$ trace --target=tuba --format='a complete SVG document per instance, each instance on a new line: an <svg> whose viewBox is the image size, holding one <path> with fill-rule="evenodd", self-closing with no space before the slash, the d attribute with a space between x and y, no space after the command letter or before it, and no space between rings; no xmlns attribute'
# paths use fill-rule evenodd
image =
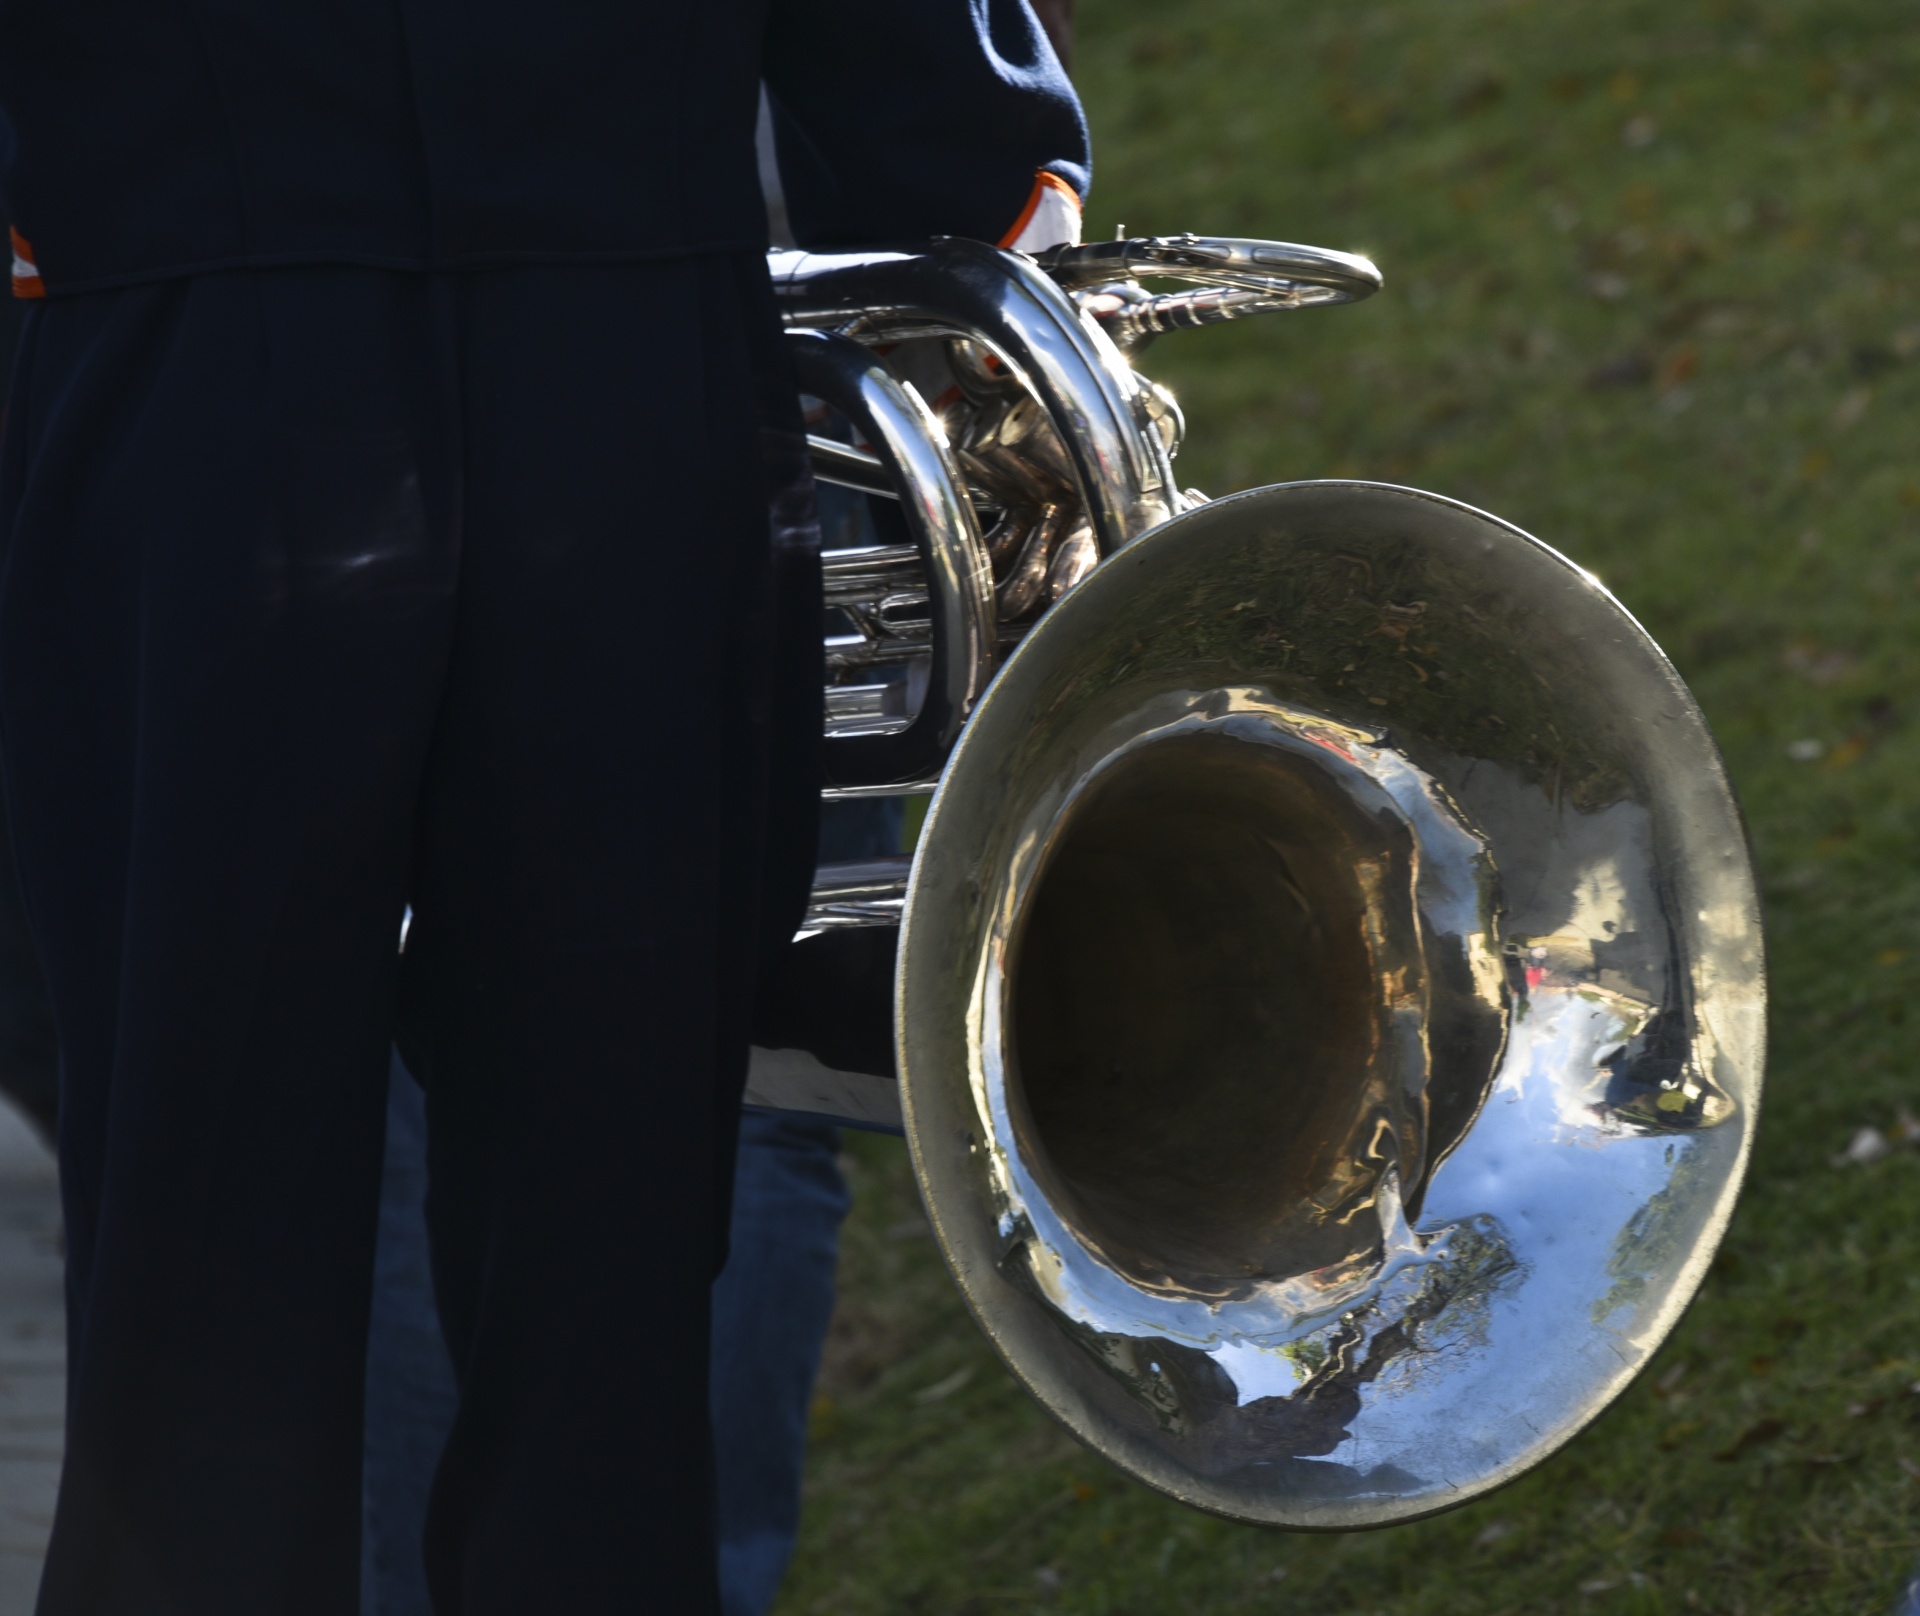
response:
<svg viewBox="0 0 1920 1616"><path fill-rule="evenodd" d="M1381 282L1367 260L1283 243L1185 236L1100 242L1029 259L956 239L905 250L771 260L802 384L853 429L810 439L817 478L867 493L886 516L868 543L825 552L828 797L934 794L914 857L821 869L800 948L897 927L892 1072L850 1072L795 1049L757 1051L747 1099L904 1131L938 1244L974 1315L1014 1374L1056 1419L1127 1473L1183 1502L1242 1521L1297 1528L1379 1527L1464 1503L1538 1463L1590 1422L1650 1359L1701 1282L1736 1198L1756 1120L1764 1045L1764 975L1756 891L1740 815L1700 710L1657 646L1591 574L1504 521L1434 494L1353 480L1288 483L1212 500L1175 484L1181 411L1132 361L1165 331L1369 296Z"/></svg>

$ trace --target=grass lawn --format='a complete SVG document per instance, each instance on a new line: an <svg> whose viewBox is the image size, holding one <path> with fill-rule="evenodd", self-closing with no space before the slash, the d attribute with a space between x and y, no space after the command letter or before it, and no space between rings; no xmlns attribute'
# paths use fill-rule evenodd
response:
<svg viewBox="0 0 1920 1616"><path fill-rule="evenodd" d="M1885 1608L1920 1545L1920 1149L1836 1167L1859 1128L1893 1137L1920 1094L1907 1006L1920 982L1920 647L1920 277L1920 13L1890 0L1360 0L1084 0L1079 63L1099 160L1088 233L1194 230L1279 237L1371 252L1388 278L1374 302L1163 339L1144 367L1179 390L1192 427L1182 478L1212 492L1327 474L1401 481L1463 498L1520 524L1600 574L1668 649L1713 721L1751 821L1771 927L1776 1017L1768 1108L1743 1209L1699 1302L1649 1374L1599 1423L1543 1468L1495 1497L1418 1525L1347 1538L1272 1534L1189 1513L1125 1481L1052 1428L996 1364L948 1284L920 1218L901 1146L869 1137L849 1146L859 1196L842 1267L843 1300L816 1414L808 1517L781 1613L1285 1612L1872 1612Z"/></svg>

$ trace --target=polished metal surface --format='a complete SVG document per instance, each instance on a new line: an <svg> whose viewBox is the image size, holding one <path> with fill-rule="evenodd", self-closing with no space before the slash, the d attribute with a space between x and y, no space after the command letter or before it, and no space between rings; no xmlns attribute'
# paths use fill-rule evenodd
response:
<svg viewBox="0 0 1920 1616"><path fill-rule="evenodd" d="M930 796L938 787L940 776L935 774L917 780L864 786L839 786L830 784L822 788L822 801L857 800L896 797Z"/></svg>
<svg viewBox="0 0 1920 1616"><path fill-rule="evenodd" d="M817 870L807 913L798 937L803 938L823 931L853 927L890 927L899 926L912 859L907 854L878 859L823 865Z"/></svg>
<svg viewBox="0 0 1920 1616"><path fill-rule="evenodd" d="M1294 307L1363 300L1379 290L1383 280L1376 266L1364 257L1305 245L1262 240L1184 234L1164 237L1133 237L1054 248L1036 260L1063 286L1076 289L1128 279L1167 277L1244 290L1287 302Z"/></svg>
<svg viewBox="0 0 1920 1616"><path fill-rule="evenodd" d="M1654 1352L1701 1280L1737 1193L1759 1101L1764 1008L1757 906L1738 816L1700 713L1658 650L1592 577L1498 519L1419 492L1355 483L1294 484L1210 502L1170 478L1185 423L1174 397L1131 366L1161 332L1370 295L1381 279L1367 260L1279 243L1176 236L1094 244L1031 261L966 242L834 257L775 255L776 280L809 389L845 415L855 443L813 440L821 478L899 501L912 537L826 553L828 725L835 769L829 797L938 792L916 859L821 870L805 930L902 925L895 1026L901 1083L830 1070L800 1051L756 1051L748 1100L888 1128L903 1117L938 1238L970 1305L1019 1379L1071 1430L1128 1472L1195 1506L1269 1525L1335 1529L1391 1524L1469 1500L1541 1460L1597 1414Z"/></svg>
<svg viewBox="0 0 1920 1616"><path fill-rule="evenodd" d="M1263 488L1191 509L1106 560L1025 636L966 727L932 806L905 904L895 1021L908 1133L937 1236L972 1309L1014 1372L1069 1429L1126 1470L1184 1502L1246 1521L1330 1530L1389 1524L1465 1502L1537 1463L1592 1419L1651 1356L1701 1281L1738 1192L1759 1100L1765 1011L1759 917L1740 819L1699 710L1656 647L1592 576L1500 520L1429 494L1352 482Z"/></svg>
<svg viewBox="0 0 1920 1616"><path fill-rule="evenodd" d="M916 545L871 545L822 552L824 606L839 614L844 630L825 636L825 662L829 673L887 668L891 665L930 660L933 653L933 616L922 552ZM893 703L904 701L904 680L891 682L830 684L826 690L829 736L856 730L837 716L838 709L869 701L886 709L885 729L905 728L911 715L893 710Z"/></svg>
<svg viewBox="0 0 1920 1616"><path fill-rule="evenodd" d="M809 444L818 478L903 503L916 541L827 551L823 557L828 612L826 709L830 798L930 791L957 731L1003 653L1108 552L1191 500L1173 491L1170 465L1184 426L1170 392L1137 374L1092 318L1027 259L968 242L943 241L911 253L775 254L772 263L804 388L843 417L857 443L812 433ZM936 349L937 417L899 364ZM928 579L927 557L935 558L944 580Z"/></svg>
<svg viewBox="0 0 1920 1616"><path fill-rule="evenodd" d="M1185 234L1171 237L1128 238L1052 249L1037 260L1064 287L1073 291L1123 353L1135 353L1160 334L1269 313L1364 300L1383 284L1378 268L1363 257L1297 244ZM1192 291L1151 294L1137 284L1142 279L1176 279L1196 283Z"/></svg>
<svg viewBox="0 0 1920 1616"><path fill-rule="evenodd" d="M816 480L854 489L858 491L897 501L901 496L878 456L816 434L809 434L807 440Z"/></svg>
<svg viewBox="0 0 1920 1616"><path fill-rule="evenodd" d="M1169 390L1136 372L1129 357L1162 331L1369 295L1381 279L1366 259L1291 244L1187 235L1089 244L1030 259L957 238L905 250L770 255L773 282L794 337L802 385L848 419L857 443L813 433L808 442L819 479L905 504L917 543L827 552L829 796L904 794L929 790L964 717L1002 655L1105 556L1204 495L1177 490L1170 469L1185 429L1180 407ZM937 412L904 372L931 346L940 352ZM1152 295L1134 276L1183 279L1197 290ZM922 557L933 556L945 580L929 582Z"/></svg>
<svg viewBox="0 0 1920 1616"><path fill-rule="evenodd" d="M909 588L885 565L867 567L880 586L863 594L849 586L849 568L824 563L835 604L843 609L872 662L900 654L891 644L905 636L929 656L923 692L913 713L838 712L829 731L826 758L830 781L842 786L870 786L917 780L938 769L991 675L999 652L991 573L972 503L962 489L943 430L922 401L863 345L824 330L799 330L788 333L797 373L805 390L829 400L852 421L893 481L918 553L920 582ZM837 649L843 660L856 656L855 646ZM861 562L881 561L869 551Z"/></svg>
<svg viewBox="0 0 1920 1616"><path fill-rule="evenodd" d="M899 1084L894 1079L831 1068L803 1050L755 1048L751 1052L743 1103L755 1109L803 1114L870 1131L899 1134L903 1131Z"/></svg>
<svg viewBox="0 0 1920 1616"><path fill-rule="evenodd" d="M784 316L793 327L831 330L873 345L928 338L959 339L983 349L1034 399L1057 430L1100 555L1108 554L1181 508L1163 441L1148 419L1140 382L1113 343L1032 260L954 237L910 250L838 254L774 253L768 259Z"/></svg>

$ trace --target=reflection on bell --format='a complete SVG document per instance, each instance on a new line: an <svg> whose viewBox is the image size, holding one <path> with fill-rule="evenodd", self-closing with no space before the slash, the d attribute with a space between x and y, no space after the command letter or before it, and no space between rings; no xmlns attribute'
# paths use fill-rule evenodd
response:
<svg viewBox="0 0 1920 1616"><path fill-rule="evenodd" d="M1480 1107L1502 1042L1506 1007L1502 973L1471 968L1488 957L1495 883L1479 843L1456 825L1429 846L1367 768L1363 738L1243 699L1221 719L1178 722L1123 749L1076 795L1036 879L1010 965L1013 1067L1036 1172L1086 1241L1139 1283L1196 1296L1237 1297L1259 1281L1288 1280L1361 1261L1380 1250L1379 1190L1387 1173L1415 1200L1428 1170ZM1465 860L1450 884L1479 898L1459 913L1421 914L1421 875L1445 858ZM1440 930L1465 918L1467 937Z"/></svg>
<svg viewBox="0 0 1920 1616"><path fill-rule="evenodd" d="M1738 818L1698 710L1658 650L1591 577L1515 529L1451 501L1375 485L1326 483L1259 489L1175 517L1097 571L1029 634L966 729L929 818L905 911L897 1027L908 1131L940 1241L971 1305L1017 1375L1081 1438L1176 1498L1241 1519L1315 1528L1383 1524L1464 1502L1536 1462L1598 1414L1658 1345L1699 1282L1737 1190L1758 1097L1763 1009L1757 908Z"/></svg>
<svg viewBox="0 0 1920 1616"><path fill-rule="evenodd" d="M1368 261L1291 244L1184 235L1086 244L1029 260L966 242L772 261L802 375L873 450L816 441L819 475L898 501L893 540L827 556L830 795L938 791L915 860L821 871L806 933L900 925L891 1063L829 1016L815 970L873 947L818 946L768 1035L792 1046L755 1064L749 1097L885 1125L898 1098L935 1234L969 1304L1013 1372L1075 1435L1129 1473L1196 1507L1273 1526L1382 1526L1469 1501L1553 1453L1617 1395L1670 1331L1704 1274L1739 1190L1759 1100L1765 1004L1755 886L1736 809L1700 712L1656 647L1591 576L1505 523L1446 499L1372 484L1305 482L1206 502L1173 481L1181 414L1128 360L1166 331L1369 297L1382 282ZM953 384L917 394L893 356L918 344L944 353Z"/></svg>

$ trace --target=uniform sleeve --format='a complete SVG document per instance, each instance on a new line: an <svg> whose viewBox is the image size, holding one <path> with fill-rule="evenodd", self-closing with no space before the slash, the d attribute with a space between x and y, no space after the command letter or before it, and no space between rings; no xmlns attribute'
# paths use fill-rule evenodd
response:
<svg viewBox="0 0 1920 1616"><path fill-rule="evenodd" d="M946 234L1012 245L1040 211L1084 198L1091 177L1088 136L1080 102L1026 0L771 0L764 67L790 223L797 243L810 249L860 246Z"/></svg>

